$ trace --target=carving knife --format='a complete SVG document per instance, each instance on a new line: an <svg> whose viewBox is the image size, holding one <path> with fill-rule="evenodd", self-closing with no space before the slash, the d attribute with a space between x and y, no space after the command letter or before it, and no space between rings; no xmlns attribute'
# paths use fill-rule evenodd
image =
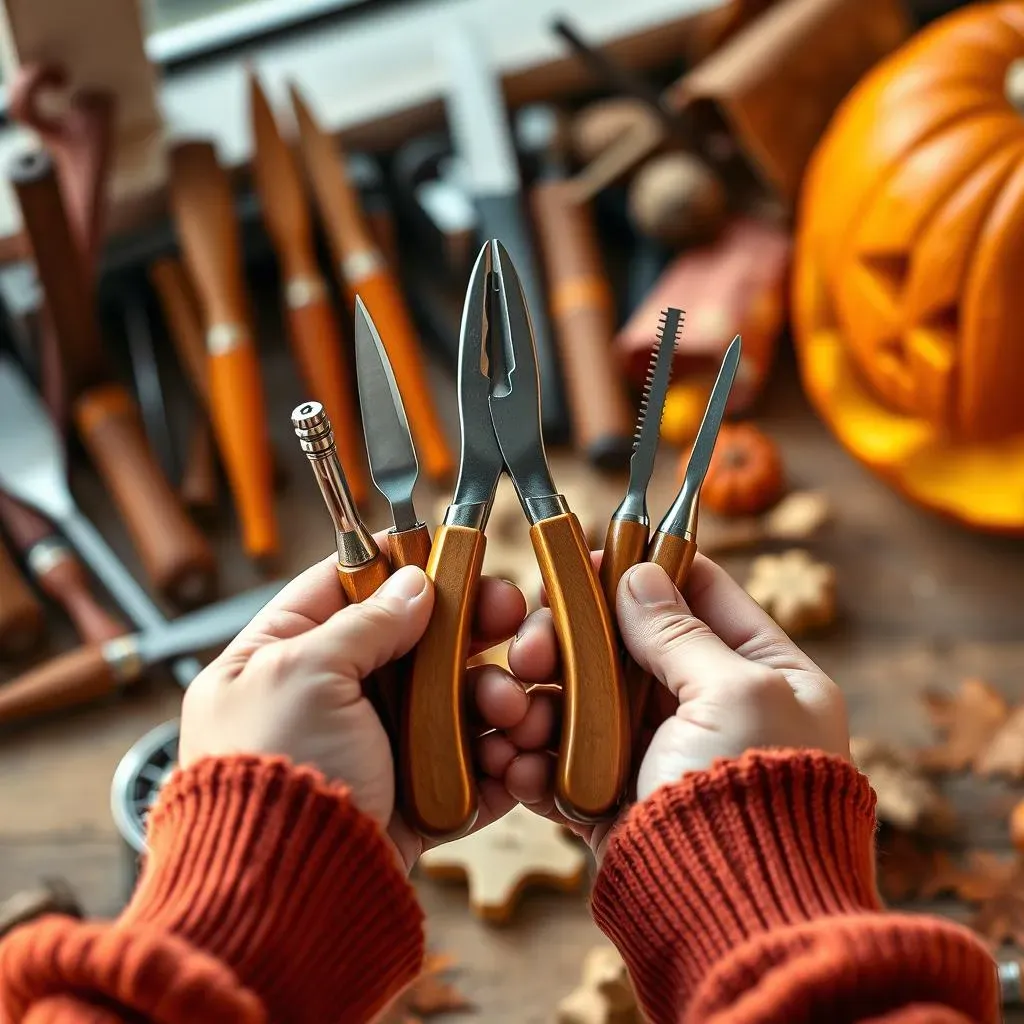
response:
<svg viewBox="0 0 1024 1024"><path fill-rule="evenodd" d="M455 150L460 161L462 186L471 194L477 213L481 237L499 239L509 253L517 269L531 314L540 380L542 426L545 439L551 443L567 441L571 433L571 421L560 368L545 311L547 307L524 204L516 153L498 76L487 61L485 44L466 26L458 26L441 41L441 56L447 68L446 110Z"/></svg>
<svg viewBox="0 0 1024 1024"><path fill-rule="evenodd" d="M336 264L353 310L357 293L384 330L392 365L408 404L409 423L423 456L426 472L433 480L448 480L454 468L454 457L431 393L416 333L400 289L370 230L356 190L343 168L344 154L318 124L294 85L290 91L304 160Z"/></svg>
<svg viewBox="0 0 1024 1024"><path fill-rule="evenodd" d="M340 458L345 469L354 500L359 503L367 499L368 487L354 406L355 396L342 344L341 333L315 253L313 226L298 162L294 152L282 138L270 104L255 74L249 71L250 106L255 147L253 171L264 222L280 262L291 345L305 390L321 399L332 424Z"/></svg>
<svg viewBox="0 0 1024 1024"><path fill-rule="evenodd" d="M122 636L101 644L87 645L52 659L4 685L0 690L0 724L4 725L33 716L68 709L114 693L139 680L150 667L192 652L202 651L231 640L282 587L285 581L276 581L185 615L164 625L141 632Z"/></svg>
<svg viewBox="0 0 1024 1024"><path fill-rule="evenodd" d="M426 569L431 543L428 527L417 518L412 495L420 472L418 462L400 392L384 345L369 313L361 299L357 296L355 334L357 377L362 420L371 474L374 484L389 503L395 527L388 534L390 561L394 569L410 564Z"/></svg>

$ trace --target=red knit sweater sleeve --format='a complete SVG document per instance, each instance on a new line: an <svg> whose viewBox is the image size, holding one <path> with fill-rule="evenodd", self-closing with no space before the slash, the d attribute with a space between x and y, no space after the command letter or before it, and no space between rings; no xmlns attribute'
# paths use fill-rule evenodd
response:
<svg viewBox="0 0 1024 1024"><path fill-rule="evenodd" d="M369 1021L416 976L423 962L423 917L413 891L375 823L355 809L345 788L329 785L313 770L293 767L282 759L241 756L206 760L174 774L149 818L149 855L130 905L115 923L90 923L53 916L15 930L0 947L0 1019L6 1024L111 1024L141 1020L172 1024L319 1024Z"/></svg>
<svg viewBox="0 0 1024 1024"><path fill-rule="evenodd" d="M652 1024L793 1024L819 1021L882 1024L995 1024L1000 1018L996 964L979 939L964 927L937 918L884 911L875 889L873 838L875 798L866 778L845 760L815 752L754 751L665 787L634 809L612 837L595 885L592 904L596 922L622 953L642 1005Z"/></svg>

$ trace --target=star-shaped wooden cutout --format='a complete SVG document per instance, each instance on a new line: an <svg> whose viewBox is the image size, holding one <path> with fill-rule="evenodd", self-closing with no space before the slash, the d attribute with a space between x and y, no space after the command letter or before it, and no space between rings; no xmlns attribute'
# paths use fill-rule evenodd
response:
<svg viewBox="0 0 1024 1024"><path fill-rule="evenodd" d="M522 892L530 886L540 886L565 891L578 891L586 876L588 858L579 845L566 838L560 826L519 805L496 822L466 837L428 851L420 859L419 866L427 877L437 879L467 879L470 907L476 916L493 923L505 923L511 918Z"/></svg>

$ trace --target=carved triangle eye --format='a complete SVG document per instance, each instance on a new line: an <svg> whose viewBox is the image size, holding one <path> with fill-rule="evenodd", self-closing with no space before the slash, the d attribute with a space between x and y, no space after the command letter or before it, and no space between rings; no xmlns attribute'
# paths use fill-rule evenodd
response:
<svg viewBox="0 0 1024 1024"><path fill-rule="evenodd" d="M897 253L877 253L861 255L862 266L872 275L894 304L899 304L909 277L910 261L907 256Z"/></svg>

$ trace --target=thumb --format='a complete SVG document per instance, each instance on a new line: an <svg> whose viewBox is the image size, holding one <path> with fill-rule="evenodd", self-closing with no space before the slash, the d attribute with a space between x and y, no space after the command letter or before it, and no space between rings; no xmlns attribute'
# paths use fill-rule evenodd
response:
<svg viewBox="0 0 1024 1024"><path fill-rule="evenodd" d="M305 635L306 646L305 657L321 663L331 671L360 680L410 651L421 638L430 619L434 601L432 583L421 568L406 566L398 570L370 597L361 603L349 605L332 615L328 620Z"/></svg>
<svg viewBox="0 0 1024 1024"><path fill-rule="evenodd" d="M683 689L723 676L731 669L735 671L737 655L703 622L694 616L666 571L654 563L639 563L623 576L617 595L616 612L623 641L632 658L679 697Z"/></svg>

